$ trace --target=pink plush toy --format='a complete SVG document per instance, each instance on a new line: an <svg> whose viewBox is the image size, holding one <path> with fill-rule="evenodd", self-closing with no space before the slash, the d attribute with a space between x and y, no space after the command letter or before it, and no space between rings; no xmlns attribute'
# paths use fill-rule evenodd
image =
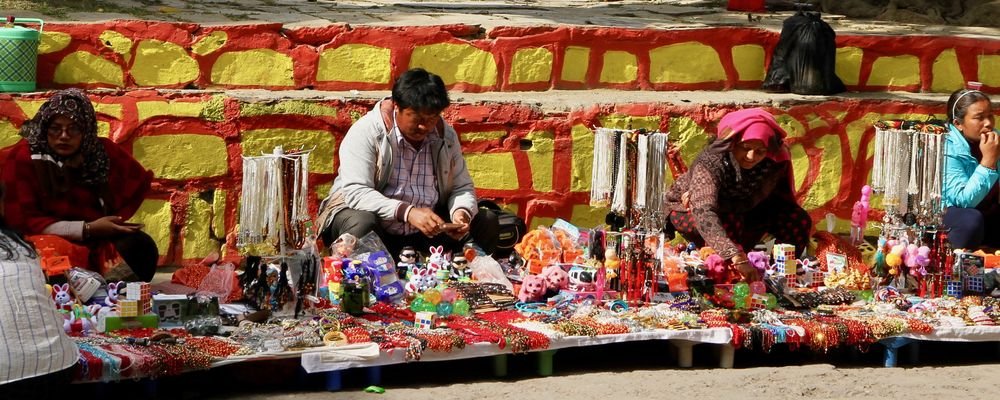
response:
<svg viewBox="0 0 1000 400"><path fill-rule="evenodd" d="M545 268L540 275L546 280L546 289L556 291L568 288L569 275L560 265L551 265Z"/></svg>
<svg viewBox="0 0 1000 400"><path fill-rule="evenodd" d="M861 243L867 223L870 206L870 198L872 190L870 186L866 185L861 188L861 198L854 205L852 211L851 244L857 245Z"/></svg>
<svg viewBox="0 0 1000 400"><path fill-rule="evenodd" d="M56 308L65 311L71 311L73 300L70 292L68 283L59 285L59 284L52 286L52 296L54 300Z"/></svg>
<svg viewBox="0 0 1000 400"><path fill-rule="evenodd" d="M523 280L518 296L519 301L524 302L534 302L539 301L544 294L546 286L546 279L538 275L526 275Z"/></svg>
<svg viewBox="0 0 1000 400"><path fill-rule="evenodd" d="M926 268L930 263L930 255L931 249L927 246L921 246L917 249L917 253L914 258L915 264L918 268L917 267L915 275L913 272L910 273L916 276L923 276L927 274Z"/></svg>
<svg viewBox="0 0 1000 400"><path fill-rule="evenodd" d="M765 272L769 266L769 257L766 252L762 251L753 251L746 254L750 265L756 268L761 276L765 276Z"/></svg>
<svg viewBox="0 0 1000 400"><path fill-rule="evenodd" d="M717 254L713 253L704 260L707 271L707 276L716 282L723 283L727 283L725 271L724 259Z"/></svg>

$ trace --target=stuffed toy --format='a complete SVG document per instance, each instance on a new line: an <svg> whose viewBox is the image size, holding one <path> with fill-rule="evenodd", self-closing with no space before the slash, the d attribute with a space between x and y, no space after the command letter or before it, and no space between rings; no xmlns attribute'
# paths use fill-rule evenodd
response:
<svg viewBox="0 0 1000 400"><path fill-rule="evenodd" d="M560 290L568 288L569 280L568 274L561 266L553 264L545 268L540 276L544 278L546 282L546 289L549 291L553 291L557 292Z"/></svg>
<svg viewBox="0 0 1000 400"><path fill-rule="evenodd" d="M526 275L523 280L518 296L519 301L527 303L528 302L534 302L539 301L545 292L546 282L544 278L538 275Z"/></svg>

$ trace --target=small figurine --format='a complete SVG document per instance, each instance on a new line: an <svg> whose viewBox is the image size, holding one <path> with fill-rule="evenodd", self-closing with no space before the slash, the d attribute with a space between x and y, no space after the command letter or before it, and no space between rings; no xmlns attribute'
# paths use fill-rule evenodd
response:
<svg viewBox="0 0 1000 400"><path fill-rule="evenodd" d="M451 263L451 270L449 278L453 280L467 280L471 279L471 274L472 272L468 265L468 262L465 256L459 255L454 257Z"/></svg>
<svg viewBox="0 0 1000 400"><path fill-rule="evenodd" d="M73 300L70 292L68 282L63 284L57 284L52 286L52 296L55 302L56 309L67 311L72 311Z"/></svg>
<svg viewBox="0 0 1000 400"><path fill-rule="evenodd" d="M399 279L406 279L410 271L418 266L418 255L414 247L410 246L406 246L402 248L396 268L396 272Z"/></svg>

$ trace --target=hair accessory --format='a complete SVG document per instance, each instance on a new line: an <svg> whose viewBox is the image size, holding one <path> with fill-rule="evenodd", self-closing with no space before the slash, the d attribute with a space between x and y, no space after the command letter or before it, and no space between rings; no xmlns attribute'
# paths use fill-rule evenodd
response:
<svg viewBox="0 0 1000 400"><path fill-rule="evenodd" d="M951 115L953 120L957 118L956 109L957 106L960 100L965 96L971 93L983 93L977 89L966 89L968 90L958 96L952 106L952 111Z"/></svg>

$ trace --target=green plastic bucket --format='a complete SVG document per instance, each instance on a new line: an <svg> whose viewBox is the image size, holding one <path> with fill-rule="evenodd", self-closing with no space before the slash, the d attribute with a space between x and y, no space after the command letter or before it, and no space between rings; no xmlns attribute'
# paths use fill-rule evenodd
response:
<svg viewBox="0 0 1000 400"><path fill-rule="evenodd" d="M19 92L34 91L36 87L37 63L37 55L41 31L43 27L42 19L7 17L5 25L0 25L0 92ZM38 30L27 28L15 24L38 24Z"/></svg>

